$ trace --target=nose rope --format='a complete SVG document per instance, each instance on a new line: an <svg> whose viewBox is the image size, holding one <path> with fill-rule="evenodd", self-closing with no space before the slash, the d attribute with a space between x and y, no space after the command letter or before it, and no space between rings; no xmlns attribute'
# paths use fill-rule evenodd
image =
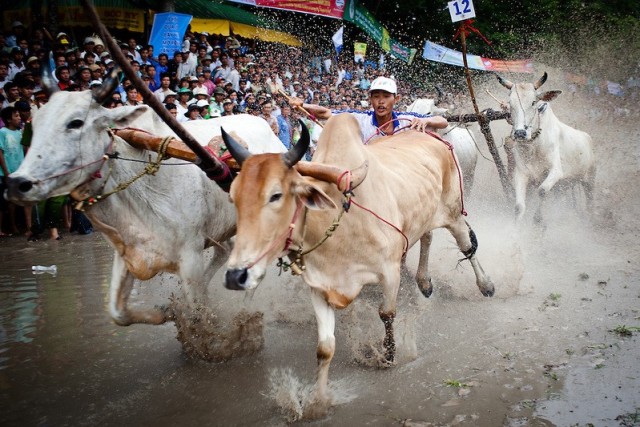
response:
<svg viewBox="0 0 640 427"><path fill-rule="evenodd" d="M296 222L302 207L302 201L298 200L294 214L287 230L275 239L272 242L263 253L246 267L247 270L252 268L254 266L268 254L272 250L284 239L285 243L283 250L284 251L288 250L292 242L292 237Z"/></svg>

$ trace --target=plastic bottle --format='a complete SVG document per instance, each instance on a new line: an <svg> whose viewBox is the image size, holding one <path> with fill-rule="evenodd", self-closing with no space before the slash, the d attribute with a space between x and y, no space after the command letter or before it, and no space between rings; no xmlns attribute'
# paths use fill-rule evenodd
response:
<svg viewBox="0 0 640 427"><path fill-rule="evenodd" d="M57 267L56 265L46 266L38 265L34 265L36 266L32 266L32 270L33 274L41 274L47 272L45 273L56 274L57 272Z"/></svg>

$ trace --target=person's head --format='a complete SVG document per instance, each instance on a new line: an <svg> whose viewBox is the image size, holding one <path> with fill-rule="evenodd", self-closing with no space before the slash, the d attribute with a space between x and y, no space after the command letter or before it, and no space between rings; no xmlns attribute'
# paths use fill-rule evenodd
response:
<svg viewBox="0 0 640 427"><path fill-rule="evenodd" d="M188 106L188 110L184 114L184 116L191 120L195 120L199 117L201 117L201 107L200 107L195 103L193 103Z"/></svg>
<svg viewBox="0 0 640 427"><path fill-rule="evenodd" d="M165 96L164 100L165 104L175 104L177 97L177 93L171 90L168 90L165 95Z"/></svg>
<svg viewBox="0 0 640 427"><path fill-rule="evenodd" d="M290 105L286 103L282 103L280 107L281 115L286 118L287 116L288 118L291 114L291 109Z"/></svg>
<svg viewBox="0 0 640 427"><path fill-rule="evenodd" d="M192 92L189 88L183 87L179 89L178 94L178 98L179 102L184 103L188 102L191 98L192 96Z"/></svg>
<svg viewBox="0 0 640 427"><path fill-rule="evenodd" d="M5 84L4 89L5 97L11 102L12 102L16 101L19 97L19 90L17 84L14 82L10 81Z"/></svg>
<svg viewBox="0 0 640 427"><path fill-rule="evenodd" d="M226 113L232 112L234 107L233 101L229 99L225 99L223 102L223 108Z"/></svg>
<svg viewBox="0 0 640 427"><path fill-rule="evenodd" d="M165 103L165 107L174 118L177 118L177 106L173 103Z"/></svg>
<svg viewBox="0 0 640 427"><path fill-rule="evenodd" d="M6 64L2 63L0 63L0 80L4 80L8 75L8 67Z"/></svg>
<svg viewBox="0 0 640 427"><path fill-rule="evenodd" d="M400 98L397 94L397 86L395 81L389 78L381 76L375 79L371 84L369 91L369 101L374 110L374 111L377 116L381 116L391 114L395 104Z"/></svg>
<svg viewBox="0 0 640 427"><path fill-rule="evenodd" d="M19 113L21 118L22 123L26 122L30 117L31 115L31 106L28 101L23 100L21 100L16 102L14 106Z"/></svg>
<svg viewBox="0 0 640 427"><path fill-rule="evenodd" d="M158 62L162 67L166 66L168 62L168 57L166 53L160 53L158 56Z"/></svg>
<svg viewBox="0 0 640 427"><path fill-rule="evenodd" d="M138 92L135 86L131 85L130 85L126 87L127 100L137 100L138 94Z"/></svg>
<svg viewBox="0 0 640 427"><path fill-rule="evenodd" d="M146 73L153 79L157 73L157 71L154 65L148 65L146 68Z"/></svg>
<svg viewBox="0 0 640 427"><path fill-rule="evenodd" d="M270 115L273 109L273 105L272 105L271 101L267 100L265 101L263 101L261 105L261 111L264 116L266 116Z"/></svg>
<svg viewBox="0 0 640 427"><path fill-rule="evenodd" d="M137 43L135 39L134 38L130 38L127 43L127 44L129 48L132 52L137 49Z"/></svg>
<svg viewBox="0 0 640 427"><path fill-rule="evenodd" d="M0 116L6 127L12 130L15 130L19 128L21 124L21 118L19 112L15 107L10 106L5 108L0 111Z"/></svg>
<svg viewBox="0 0 640 427"><path fill-rule="evenodd" d="M223 101L225 98L227 94L225 90L221 87L216 87L213 93L214 95L214 100L219 103Z"/></svg>
<svg viewBox="0 0 640 427"><path fill-rule="evenodd" d="M162 73L161 80L161 87L164 89L168 89L170 85L171 81L169 74L165 73Z"/></svg>

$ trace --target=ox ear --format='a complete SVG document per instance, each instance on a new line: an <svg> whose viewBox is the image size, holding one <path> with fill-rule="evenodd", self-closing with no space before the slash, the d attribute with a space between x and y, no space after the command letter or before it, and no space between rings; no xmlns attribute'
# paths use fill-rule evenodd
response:
<svg viewBox="0 0 640 427"><path fill-rule="evenodd" d="M311 209L320 210L333 209L337 208L335 202L310 178L303 177L294 184L293 191L294 195L299 198L307 208Z"/></svg>
<svg viewBox="0 0 640 427"><path fill-rule="evenodd" d="M561 91L558 90L554 91L548 91L541 94L537 95L537 99L542 101L549 102L553 100L563 92Z"/></svg>
<svg viewBox="0 0 640 427"><path fill-rule="evenodd" d="M110 124L112 123L119 127L126 127L145 113L151 108L146 105L142 105L134 107L124 107L104 110L109 112L96 120L105 120Z"/></svg>

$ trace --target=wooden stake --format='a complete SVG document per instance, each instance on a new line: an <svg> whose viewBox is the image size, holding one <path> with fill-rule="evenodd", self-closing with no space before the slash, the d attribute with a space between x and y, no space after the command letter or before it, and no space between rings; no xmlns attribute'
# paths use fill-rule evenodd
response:
<svg viewBox="0 0 640 427"><path fill-rule="evenodd" d="M460 33L462 45L463 60L466 78L467 83L475 112L478 118L480 128L487 142L487 145L495 163L505 195L511 200L512 195L511 185L509 181L503 164L495 144L490 128L490 122L484 115L480 113L476 100L474 90L472 85L470 73L467 60L466 47L466 35L464 27L464 21L461 21L459 32Z"/></svg>

